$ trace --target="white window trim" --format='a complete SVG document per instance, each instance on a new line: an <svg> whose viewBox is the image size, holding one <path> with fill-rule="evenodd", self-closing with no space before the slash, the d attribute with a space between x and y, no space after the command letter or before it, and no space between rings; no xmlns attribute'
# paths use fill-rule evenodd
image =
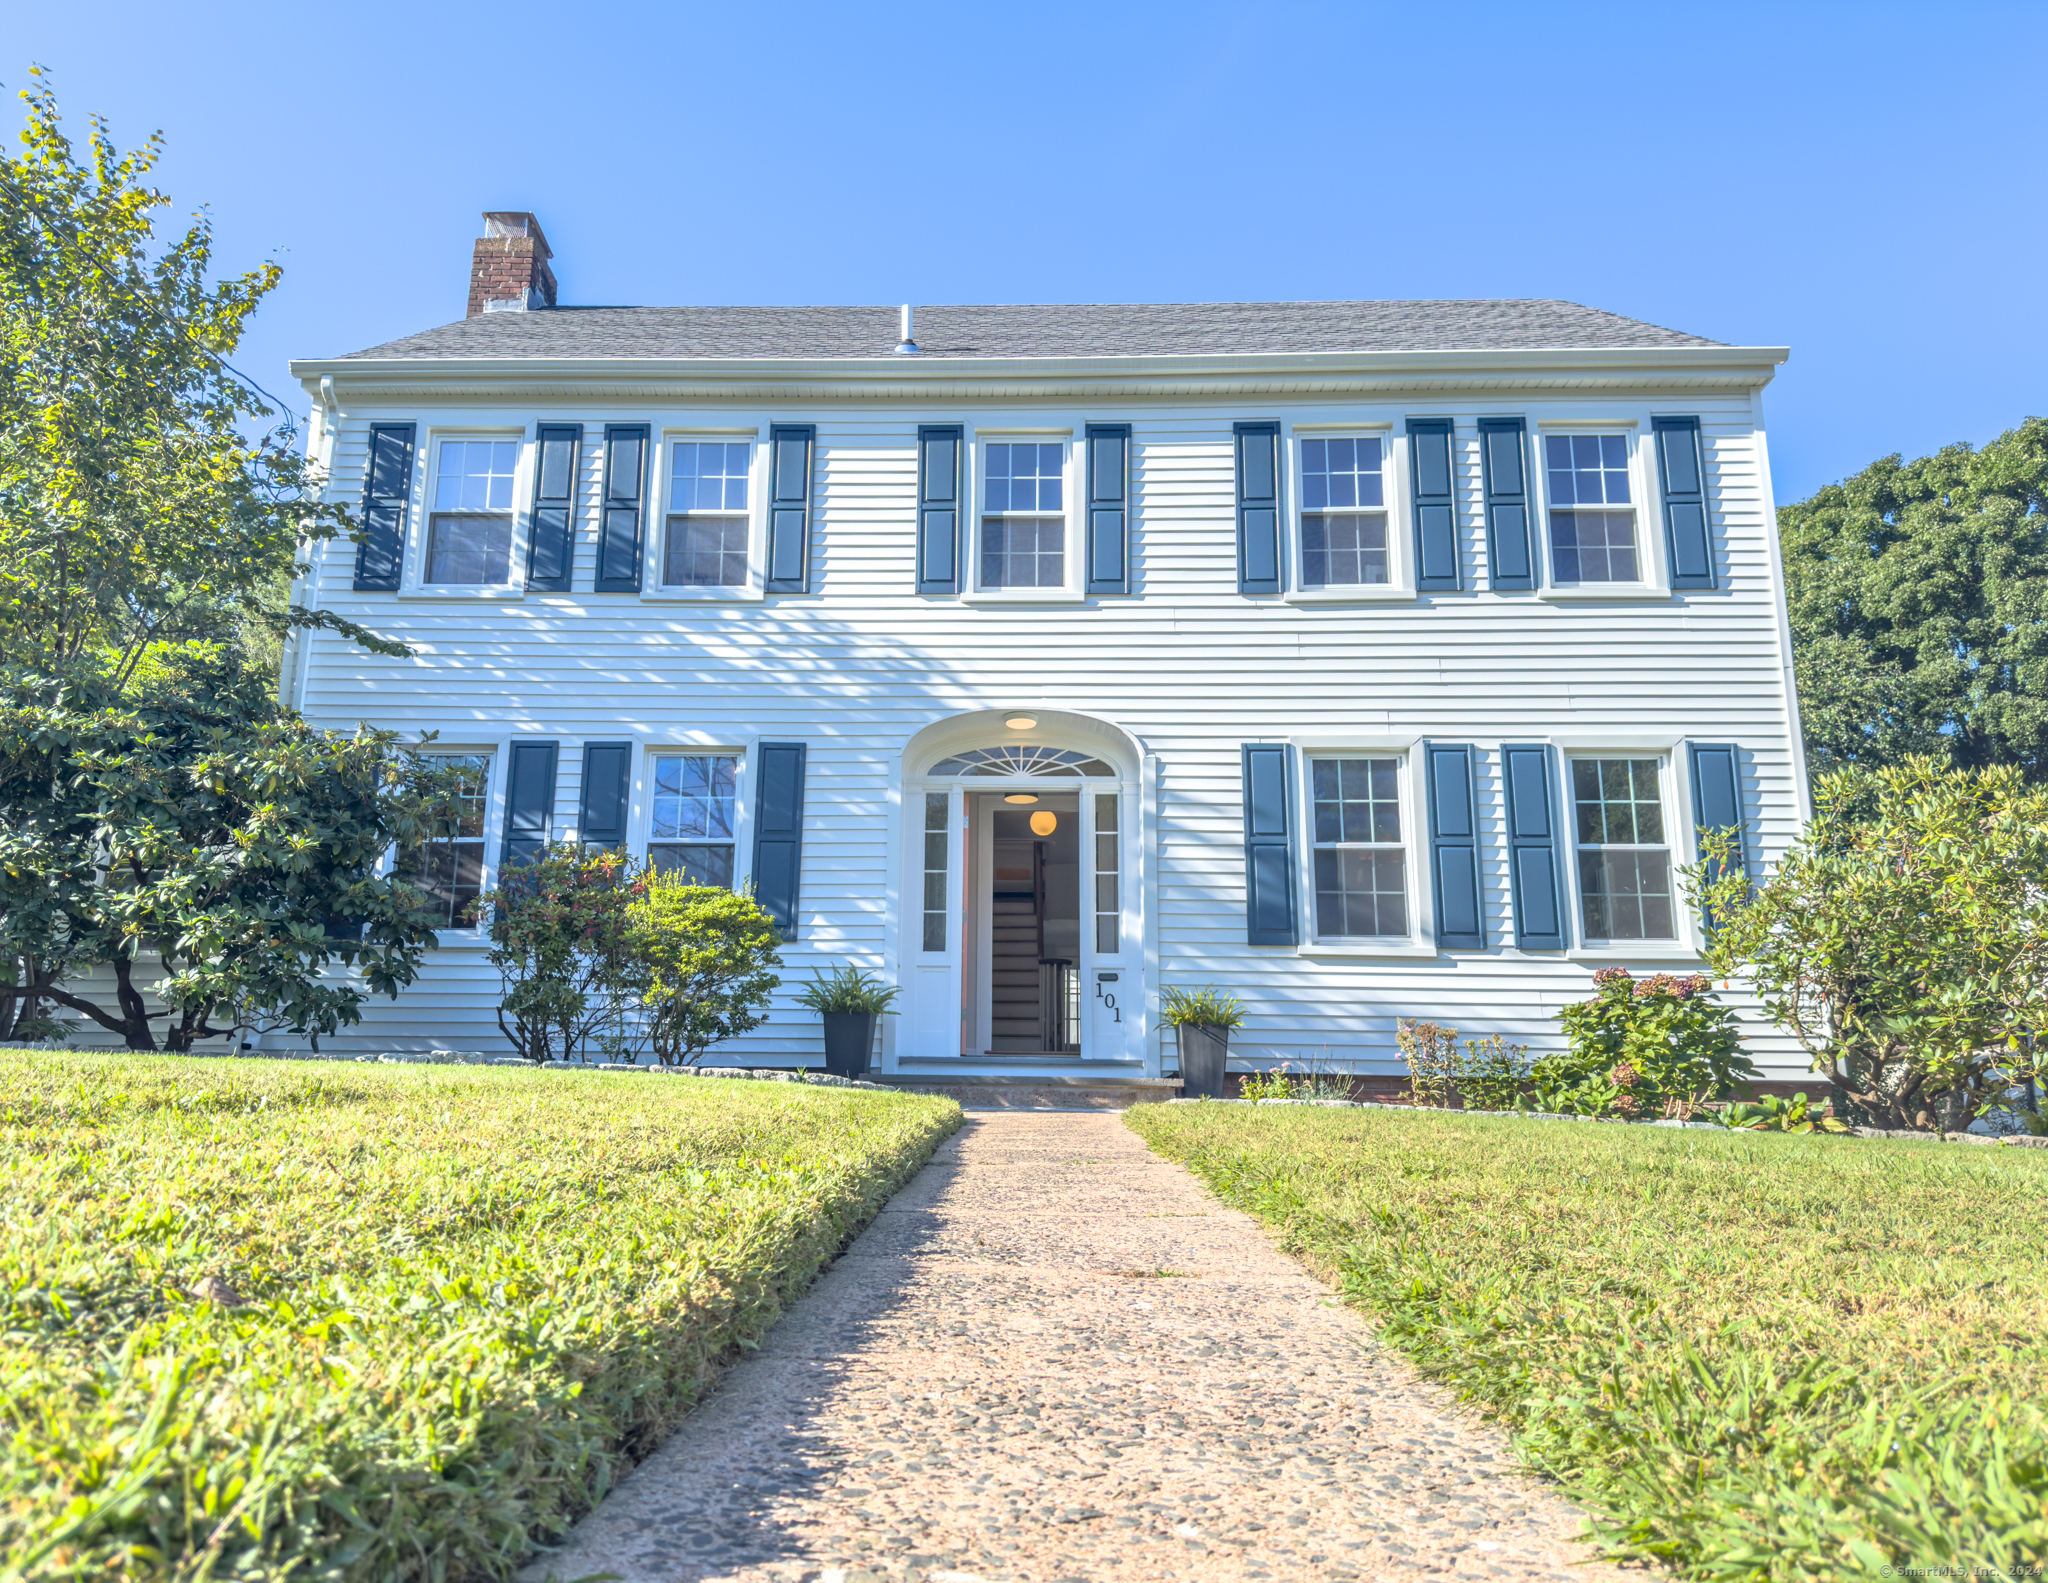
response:
<svg viewBox="0 0 2048 1583"><path fill-rule="evenodd" d="M522 600L526 595L536 429L532 423L525 426L449 424L425 429L424 465L416 465L411 489L404 571L396 597L406 600L429 601ZM443 440L511 440L518 446L512 494L508 581L502 584L437 584L424 581L431 529L432 505Z"/></svg>
<svg viewBox="0 0 2048 1583"><path fill-rule="evenodd" d="M1299 604L1347 604L1412 601L1417 597L1408 450L1394 434L1392 422L1294 424L1282 422L1282 437L1286 447L1287 553L1288 574L1284 601ZM1304 575L1302 518L1304 514L1302 439L1377 438L1382 444L1383 511L1387 519L1389 579L1388 584L1307 587Z"/></svg>
<svg viewBox="0 0 2048 1583"><path fill-rule="evenodd" d="M969 477L968 496L974 509L960 536L961 552L965 556L959 601L969 604L1009 605L1082 604L1087 599L1083 577L1086 548L1081 534L1084 518L1079 499L1086 487L1083 449L1075 444L1075 431L1071 426L1054 429L1008 427L979 430L962 428ZM986 512L986 447L993 443L1056 443L1062 446L1062 509L1057 517L1064 522L1062 583L1057 587L987 589L980 582L983 519ZM1037 515L1037 520L1054 520L1050 513Z"/></svg>
<svg viewBox="0 0 2048 1583"><path fill-rule="evenodd" d="M1683 738L1655 748L1625 737L1598 742L1575 739L1573 746L1560 746L1559 817L1564 835L1564 884L1570 912L1572 944L1564 954L1567 960L1611 964L1635 962L1698 964L1701 944L1697 922L1686 908L1676 872L1692 849L1689 837L1683 846L1674 836L1692 831L1689 809L1690 786L1683 784ZM1583 892L1580 882L1576 808L1572 785L1572 763L1579 759L1654 757L1659 761L1658 784L1663 813L1675 938L1607 941L1590 939L1585 933Z"/></svg>
<svg viewBox="0 0 2048 1583"><path fill-rule="evenodd" d="M770 447L763 443L760 426L726 428L690 426L657 429L656 477L649 492L650 503L656 507L644 529L644 557L640 599L646 603L677 604L706 603L716 604L755 603L765 601L766 509ZM673 446L696 442L746 443L749 447L746 570L744 584L712 587L664 586L662 580L673 484Z"/></svg>
<svg viewBox="0 0 2048 1583"><path fill-rule="evenodd" d="M735 742L729 739L695 740L674 737L635 742L626 848L629 854L646 861L655 842L652 832L655 759L670 756L730 756L738 759L735 777L734 824L734 892L743 893L751 880L752 841L750 797L758 738Z"/></svg>
<svg viewBox="0 0 2048 1583"><path fill-rule="evenodd" d="M1339 959L1433 959L1440 954L1435 942L1433 909L1423 869L1427 849L1417 841L1417 819L1423 812L1412 739L1399 748L1388 744L1388 739L1363 738L1343 743L1325 741L1294 754L1294 809L1301 835L1294 862L1299 903L1297 956ZM1315 760L1349 757L1391 757L1397 760L1398 807L1400 811L1409 933L1404 936L1318 938L1315 932L1315 878L1314 803L1311 766Z"/></svg>
<svg viewBox="0 0 2048 1583"><path fill-rule="evenodd" d="M1635 601L1671 598L1661 525L1640 424L1636 419L1538 419L1532 426L1529 462L1535 470L1529 493L1538 518L1537 547L1540 565L1537 593L1542 600L1561 603ZM1621 436L1628 449L1628 474L1640 579L1625 583L1560 584L1555 581L1551 536L1551 512L1544 442L1550 437L1565 437L1575 433ZM1619 509L1612 507L1588 507L1595 510Z"/></svg>

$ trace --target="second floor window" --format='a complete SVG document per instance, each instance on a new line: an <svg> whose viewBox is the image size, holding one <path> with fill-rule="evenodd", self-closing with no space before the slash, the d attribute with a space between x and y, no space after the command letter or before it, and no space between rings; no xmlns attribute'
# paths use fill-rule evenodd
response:
<svg viewBox="0 0 2048 1583"><path fill-rule="evenodd" d="M1310 588L1384 584L1390 581L1388 533L1383 491L1383 442L1377 437L1305 439L1301 442L1302 480L1301 552L1303 584Z"/></svg>
<svg viewBox="0 0 2048 1583"><path fill-rule="evenodd" d="M1674 939L1674 921L1658 759L1574 759L1571 769L1585 936L1593 940Z"/></svg>
<svg viewBox="0 0 2048 1583"><path fill-rule="evenodd" d="M504 584L510 580L514 482L519 446L515 440L443 440L439 447L423 582L429 584L486 585Z"/></svg>
<svg viewBox="0 0 2048 1583"><path fill-rule="evenodd" d="M1332 758L1311 760L1314 831L1313 855L1317 937L1325 938L1406 936L1408 932L1406 872L1399 801L1399 763L1393 758Z"/></svg>
<svg viewBox="0 0 2048 1583"><path fill-rule="evenodd" d="M673 444L663 576L665 587L738 587L747 582L749 524L748 479L751 446L744 442L677 442Z"/></svg>
<svg viewBox="0 0 2048 1583"><path fill-rule="evenodd" d="M1063 587L1065 580L1064 545L1063 446L1057 443L990 443L985 446L985 486L981 536L981 586L986 589Z"/></svg>
<svg viewBox="0 0 2048 1583"><path fill-rule="evenodd" d="M692 884L729 887L733 884L738 757L733 755L656 755L648 853L653 866L664 871L680 871Z"/></svg>
<svg viewBox="0 0 2048 1583"><path fill-rule="evenodd" d="M1544 454L1549 511L1553 582L1561 585L1640 582L1628 466L1628 443L1623 435L1545 435Z"/></svg>
<svg viewBox="0 0 2048 1583"><path fill-rule="evenodd" d="M481 892L484 866L484 832L491 755L436 753L426 756L439 766L457 770L459 783L455 804L433 838L405 856L396 872L421 890L425 899L423 910L433 927L453 929L473 927L472 910Z"/></svg>

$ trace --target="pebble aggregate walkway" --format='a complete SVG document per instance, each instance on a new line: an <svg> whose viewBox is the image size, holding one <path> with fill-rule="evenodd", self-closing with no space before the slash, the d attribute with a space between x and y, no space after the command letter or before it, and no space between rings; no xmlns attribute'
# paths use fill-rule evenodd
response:
<svg viewBox="0 0 2048 1583"><path fill-rule="evenodd" d="M610 1573L629 1583L1165 1583L1169 1580L1473 1578L1619 1580L1619 1571L1588 1559L1575 1510L1514 1470L1505 1441L1412 1373L1243 1214L1220 1207L1184 1168L1152 1155L1116 1114L971 1112L966 1125L697 1411L553 1552L527 1566L524 1583Z"/></svg>

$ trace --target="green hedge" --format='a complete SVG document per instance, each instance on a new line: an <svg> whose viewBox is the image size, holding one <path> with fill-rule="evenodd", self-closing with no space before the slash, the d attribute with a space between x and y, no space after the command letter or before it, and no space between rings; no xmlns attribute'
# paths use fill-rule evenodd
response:
<svg viewBox="0 0 2048 1583"><path fill-rule="evenodd" d="M8 1309L0 1349L7 1426L0 1547L5 1570L35 1577L505 1577L539 1539L560 1533L669 1430L734 1346L748 1346L959 1123L949 1100L783 1084L519 1070L15 1054L0 1059L0 1126L6 1169L0 1237Z"/></svg>
<svg viewBox="0 0 2048 1583"><path fill-rule="evenodd" d="M1596 1513L1596 1534L1614 1553L1659 1561L1697 1579L1835 1579L1895 1568L1975 1565L2007 1574L2048 1554L2048 1258L2048 1154L1945 1144L1612 1126L1452 1114L1177 1105L1133 1109L1128 1120L1156 1151L1184 1161L1223 1197L1281 1229L1285 1245L1328 1274L1427 1372L1507 1420L1525 1457Z"/></svg>

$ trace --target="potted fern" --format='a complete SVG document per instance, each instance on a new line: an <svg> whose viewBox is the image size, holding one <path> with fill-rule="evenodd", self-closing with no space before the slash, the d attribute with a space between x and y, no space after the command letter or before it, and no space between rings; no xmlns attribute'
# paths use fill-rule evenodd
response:
<svg viewBox="0 0 2048 1583"><path fill-rule="evenodd" d="M1244 1006L1237 996L1219 993L1212 984L1193 991L1169 987L1162 991L1162 1012L1167 1023L1176 1029L1183 1097L1223 1097L1230 1030L1243 1026Z"/></svg>
<svg viewBox="0 0 2048 1583"><path fill-rule="evenodd" d="M848 965L839 967L829 978L813 968L813 982L796 994L797 1003L820 1014L824 1027L826 1071L847 1078L859 1077L867 1068L878 1017L889 1012L889 1003L901 990Z"/></svg>

